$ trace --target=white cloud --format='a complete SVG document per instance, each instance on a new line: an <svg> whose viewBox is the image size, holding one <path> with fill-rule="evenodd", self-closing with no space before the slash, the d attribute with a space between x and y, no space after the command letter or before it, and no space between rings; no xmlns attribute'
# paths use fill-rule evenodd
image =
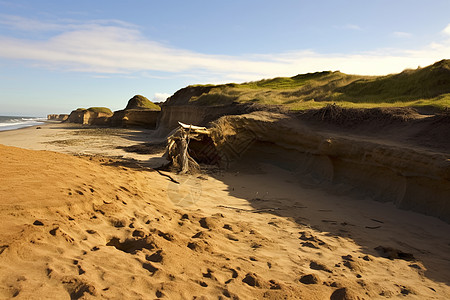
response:
<svg viewBox="0 0 450 300"><path fill-rule="evenodd" d="M450 35L450 24L447 25L447 26L443 31L444 34L449 35Z"/></svg>
<svg viewBox="0 0 450 300"><path fill-rule="evenodd" d="M403 32L395 31L397 32L393 32L393 36L400 38L408 38L412 37L412 34L407 32Z"/></svg>
<svg viewBox="0 0 450 300"><path fill-rule="evenodd" d="M152 101L155 102L162 102L166 101L167 98L171 96L171 94L165 93L155 93L153 98Z"/></svg>
<svg viewBox="0 0 450 300"><path fill-rule="evenodd" d="M97 74L121 74L130 75L139 72L150 74L155 71L180 76L193 73L196 78L203 78L207 81L228 82L247 81L278 76L290 76L301 73L328 70L339 70L346 73L361 74L385 74L399 72L406 68L413 68L419 65L427 65L447 57L450 52L450 41L444 41L416 50L379 49L369 53L324 55L310 50L292 51L283 53L261 54L234 56L205 54L183 49L177 49L148 39L141 34L139 28L123 22L111 20L97 21L81 24L67 22L61 25L36 21L28 21L22 18L4 18L0 17L1 23L18 29L17 22L23 23L20 30L32 30L30 26L42 31L57 30L49 38L38 40L0 36L0 58L24 60L29 60L35 65L67 71L87 72Z"/></svg>
<svg viewBox="0 0 450 300"><path fill-rule="evenodd" d="M351 30L360 31L364 30L358 25L354 24L344 24L346 25L334 26L334 28L340 29Z"/></svg>

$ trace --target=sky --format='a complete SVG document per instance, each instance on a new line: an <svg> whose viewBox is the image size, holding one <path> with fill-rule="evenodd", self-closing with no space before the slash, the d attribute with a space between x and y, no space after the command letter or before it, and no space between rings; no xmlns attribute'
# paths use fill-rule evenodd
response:
<svg viewBox="0 0 450 300"><path fill-rule="evenodd" d="M123 109L129 99L138 93L156 102L164 100L181 88L194 84L242 82L328 70L361 75L383 75L400 72L408 68L424 67L442 59L450 59L450 0L373 0L369 1L303 0L230 0L226 1L206 0L175 1L147 0L0 0L0 115L29 116L43 116L54 113L68 113L76 108L102 106L116 110Z"/></svg>

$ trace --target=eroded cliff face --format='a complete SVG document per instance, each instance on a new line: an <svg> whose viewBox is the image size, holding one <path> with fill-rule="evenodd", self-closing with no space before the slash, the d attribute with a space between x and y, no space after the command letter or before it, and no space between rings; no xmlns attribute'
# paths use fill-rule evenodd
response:
<svg viewBox="0 0 450 300"><path fill-rule="evenodd" d="M200 126L207 126L207 125L223 116L232 115L239 115L257 110L258 107L246 104L240 104L234 103L234 104L219 106L206 106L184 105L177 105L173 106L169 105L163 105L157 124L158 135L163 136L167 134L179 126L178 122Z"/></svg>
<svg viewBox="0 0 450 300"><path fill-rule="evenodd" d="M59 121L64 121L68 119L69 117L69 115L67 114L51 114L47 115L47 117L48 120Z"/></svg>
<svg viewBox="0 0 450 300"><path fill-rule="evenodd" d="M152 129L156 129L157 122L160 112L160 111L151 110L133 109L123 110L114 112L114 115L110 119L110 125L113 126L126 127L130 126L133 127L140 127Z"/></svg>
<svg viewBox="0 0 450 300"><path fill-rule="evenodd" d="M95 125L119 127L140 127L152 129L156 129L157 122L160 112L160 111L141 109L130 109L126 110L115 111L113 115L100 112L95 112L87 110L73 110L65 121L67 122L88 125Z"/></svg>
<svg viewBox="0 0 450 300"><path fill-rule="evenodd" d="M71 112L69 116L66 121L72 123L74 123L86 125L108 125L109 119L111 115L106 113L100 112L96 112L84 109L84 110L79 109Z"/></svg>
<svg viewBox="0 0 450 300"><path fill-rule="evenodd" d="M374 139L353 138L348 136L317 131L286 115L262 112L237 116L225 116L218 120L213 129L212 137L224 165L254 162L274 164L293 172L300 183L326 188L331 191L384 202L393 202L397 207L437 217L450 223L450 156L446 153L441 153L408 147Z"/></svg>

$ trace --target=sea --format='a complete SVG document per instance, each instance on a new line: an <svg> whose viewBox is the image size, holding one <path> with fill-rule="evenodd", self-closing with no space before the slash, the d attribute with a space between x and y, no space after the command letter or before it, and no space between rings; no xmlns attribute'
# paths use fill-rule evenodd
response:
<svg viewBox="0 0 450 300"><path fill-rule="evenodd" d="M46 121L46 118L32 117L28 117L8 116L0 116L0 131L12 130L17 129L33 126L39 125Z"/></svg>

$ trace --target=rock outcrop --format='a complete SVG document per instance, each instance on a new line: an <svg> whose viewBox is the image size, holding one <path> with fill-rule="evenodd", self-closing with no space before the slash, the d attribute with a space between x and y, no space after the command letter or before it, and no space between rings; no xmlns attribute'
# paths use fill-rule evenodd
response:
<svg viewBox="0 0 450 300"><path fill-rule="evenodd" d="M72 111L68 118L67 118L66 122L75 123L86 125L109 125L109 119L113 114L109 109L101 108L91 108L89 109L79 109Z"/></svg>
<svg viewBox="0 0 450 300"><path fill-rule="evenodd" d="M118 127L140 127L152 129L156 128L161 107L153 103L143 96L139 95L136 95L128 101L128 103L125 109L113 112L107 108L97 107L86 109L78 109L71 112L67 119L67 122L89 125L100 125Z"/></svg>
<svg viewBox="0 0 450 300"><path fill-rule="evenodd" d="M136 95L129 100L125 109L123 110L115 111L113 116L110 118L109 123L111 126L120 127L140 127L152 129L156 129L158 118L159 117L161 108L157 105L153 103L145 97L141 95Z"/></svg>
<svg viewBox="0 0 450 300"><path fill-rule="evenodd" d="M114 127L141 127L151 129L155 129L156 127L158 118L161 112L157 110L141 109L127 109L125 110L115 111L113 116L109 119L109 124Z"/></svg>
<svg viewBox="0 0 450 300"><path fill-rule="evenodd" d="M232 105L220 106L205 106L185 105L175 106L163 105L157 126L160 134L163 135L167 134L178 126L178 122L189 124L194 124L200 126L205 126L212 121L226 115L237 115L251 111L247 105L231 104Z"/></svg>
<svg viewBox="0 0 450 300"><path fill-rule="evenodd" d="M57 121L66 121L69 117L69 115L67 114L51 114L47 115L47 117L48 120Z"/></svg>

